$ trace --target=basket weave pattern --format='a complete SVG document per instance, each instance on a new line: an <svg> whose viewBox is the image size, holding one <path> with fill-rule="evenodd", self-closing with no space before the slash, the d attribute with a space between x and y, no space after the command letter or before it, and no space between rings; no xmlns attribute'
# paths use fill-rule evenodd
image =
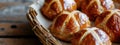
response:
<svg viewBox="0 0 120 45"><path fill-rule="evenodd" d="M51 31L49 31L42 26L38 21L36 17L37 15L36 11L32 8L30 8L28 14L27 12L27 17L30 23L33 28L32 30L33 30L35 34L39 37L40 41L44 44L42 45L62 45L60 42L60 41L53 37L51 33L49 32Z"/></svg>

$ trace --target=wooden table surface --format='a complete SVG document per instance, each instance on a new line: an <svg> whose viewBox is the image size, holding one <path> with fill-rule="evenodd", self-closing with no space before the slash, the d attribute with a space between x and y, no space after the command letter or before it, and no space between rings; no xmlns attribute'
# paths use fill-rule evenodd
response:
<svg viewBox="0 0 120 45"><path fill-rule="evenodd" d="M0 0L0 45L41 45L41 44L39 40L35 35L31 29L32 29L30 26L26 17L26 14L28 9L28 5L30 5L32 3L31 0Z"/></svg>
<svg viewBox="0 0 120 45"><path fill-rule="evenodd" d="M40 45L41 44L37 37L36 37L31 29L31 28L27 20L25 15L23 16L5 16L1 15L0 18L0 45Z"/></svg>

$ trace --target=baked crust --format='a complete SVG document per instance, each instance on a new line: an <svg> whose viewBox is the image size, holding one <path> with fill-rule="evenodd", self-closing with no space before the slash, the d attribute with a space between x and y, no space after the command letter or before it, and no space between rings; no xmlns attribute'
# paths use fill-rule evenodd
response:
<svg viewBox="0 0 120 45"><path fill-rule="evenodd" d="M50 20L53 20L58 14L59 16L59 12L60 14L63 10L72 11L77 9L77 7L76 2L73 0L45 0L45 2L42 8L41 7L41 12L42 12L44 16Z"/></svg>
<svg viewBox="0 0 120 45"><path fill-rule="evenodd" d="M77 10L71 12L65 11L64 11L58 16L57 16L53 22L51 27L50 30L53 35L58 38L65 41L70 41L74 33L75 33L82 29L90 26L90 22L88 17L83 13L79 11L75 11Z"/></svg>
<svg viewBox="0 0 120 45"><path fill-rule="evenodd" d="M96 19L95 24L97 27L103 29L110 37L113 43L114 42L120 42L119 39L120 41L120 10L116 9L112 10L105 11L104 13L103 13ZM109 12L109 13L108 14L108 12Z"/></svg>
<svg viewBox="0 0 120 45"><path fill-rule="evenodd" d="M96 17L98 16L103 12L107 10L109 10L114 9L114 5L112 0L82 0L81 6L81 10L85 13L87 14L91 21L95 21Z"/></svg>
<svg viewBox="0 0 120 45"><path fill-rule="evenodd" d="M92 28L86 28L82 30L79 31L79 32L75 34L72 40L72 45L111 45L111 42L108 35L100 29L95 27L90 27Z"/></svg>

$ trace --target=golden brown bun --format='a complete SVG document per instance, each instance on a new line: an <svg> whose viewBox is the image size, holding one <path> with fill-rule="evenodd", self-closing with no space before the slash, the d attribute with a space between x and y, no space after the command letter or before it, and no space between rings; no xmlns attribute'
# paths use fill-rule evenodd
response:
<svg viewBox="0 0 120 45"><path fill-rule="evenodd" d="M96 17L100 15L100 14L106 10L114 9L114 5L112 0L82 0L81 6L81 10L85 13L87 14L91 21L95 21Z"/></svg>
<svg viewBox="0 0 120 45"><path fill-rule="evenodd" d="M83 13L79 11L75 11L77 10L71 12L65 11L64 11L58 16L57 16L53 22L51 27L50 30L53 35L58 38L65 41L70 41L72 36L73 36L73 34L79 31L79 30L90 26L90 22L88 17Z"/></svg>
<svg viewBox="0 0 120 45"><path fill-rule="evenodd" d="M120 42L120 10L116 9L112 10L109 10L104 12L96 19L95 24L97 27L103 29L110 37L113 43L114 42Z"/></svg>
<svg viewBox="0 0 120 45"><path fill-rule="evenodd" d="M45 0L45 2L42 8L41 7L41 11L45 17L46 17L50 20L52 20L60 13L64 10L71 11L78 9L77 8L77 6L74 0Z"/></svg>
<svg viewBox="0 0 120 45"><path fill-rule="evenodd" d="M72 45L111 45L111 42L108 35L100 29L95 27L91 27L93 28L86 28L82 30L78 31L80 32L75 33L75 35L73 37L72 41Z"/></svg>

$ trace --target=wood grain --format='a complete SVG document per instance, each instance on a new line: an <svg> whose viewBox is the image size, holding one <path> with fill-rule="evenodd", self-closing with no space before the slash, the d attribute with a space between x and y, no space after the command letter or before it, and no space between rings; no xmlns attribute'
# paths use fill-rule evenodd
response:
<svg viewBox="0 0 120 45"><path fill-rule="evenodd" d="M40 45L41 44L37 39L33 38L0 38L0 45Z"/></svg>
<svg viewBox="0 0 120 45"><path fill-rule="evenodd" d="M29 24L21 23L0 23L0 36L14 36L27 35L33 35L33 33L31 29Z"/></svg>
<svg viewBox="0 0 120 45"><path fill-rule="evenodd" d="M29 35L34 35L34 34L31 29L31 27L27 20L25 15L6 15L8 16L4 15L1 15L0 18L0 36L20 36L24 35L22 36Z"/></svg>
<svg viewBox="0 0 120 45"><path fill-rule="evenodd" d="M28 22L28 21L25 14L26 14L28 8L28 4L29 6L31 2L28 2L28 0L8 0L4 1L6 0L1 0L0 3L0 45L41 45L41 43L40 42L34 34L32 30L30 29L32 29ZM6 2L9 1L11 2Z"/></svg>

